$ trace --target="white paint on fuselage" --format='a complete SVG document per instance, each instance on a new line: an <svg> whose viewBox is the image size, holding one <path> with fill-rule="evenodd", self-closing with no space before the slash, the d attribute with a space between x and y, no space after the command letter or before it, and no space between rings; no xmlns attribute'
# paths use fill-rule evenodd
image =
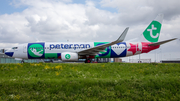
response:
<svg viewBox="0 0 180 101"><path fill-rule="evenodd" d="M132 56L133 55L141 54L142 53L142 43L141 42L126 42L126 45L127 45L127 54L126 54L126 58L127 56ZM133 52L131 51L130 50L133 50L131 45L134 45L134 50L135 50L135 53L133 54ZM129 50L129 49L131 49ZM129 51L128 50L129 50Z"/></svg>
<svg viewBox="0 0 180 101"><path fill-rule="evenodd" d="M14 52L13 56L11 57L15 58L19 58L26 59L29 57L27 57L27 53L24 53L23 50L23 46L26 45L27 47L27 44L21 44L17 46L19 48L15 49L11 49L5 52Z"/></svg>
<svg viewBox="0 0 180 101"><path fill-rule="evenodd" d="M86 48L73 48L75 47L65 49L61 48L57 49L56 48L50 49L50 45L52 44L56 45L57 44L65 44L63 45L68 44L68 45L71 44L80 44L78 45L83 44L89 44L91 49L92 48L94 47L94 42L43 42L45 43L44 46L44 52L47 53L56 53L71 52L77 52L88 49ZM113 49L113 47L117 47L117 44L111 46L111 49L118 55L122 53L126 48L127 50L125 58L127 56L137 55L135 54L141 54L142 52L142 46L141 42L126 42L126 46L121 46L121 44L118 46L121 48L117 48ZM21 44L17 46L18 48L19 49L15 49L7 50L10 52L14 52L13 57L16 58L28 59L28 52L27 54L28 43L24 43L26 44ZM133 55L133 52L132 51L128 51L131 47L131 45L129 44L131 44L135 45L136 51ZM139 48L136 48L136 47L139 46L137 47ZM38 41L37 43L39 43Z"/></svg>

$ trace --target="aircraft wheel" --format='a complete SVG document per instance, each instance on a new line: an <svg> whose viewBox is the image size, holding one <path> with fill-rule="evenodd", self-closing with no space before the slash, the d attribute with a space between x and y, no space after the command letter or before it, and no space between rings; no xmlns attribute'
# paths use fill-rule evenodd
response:
<svg viewBox="0 0 180 101"><path fill-rule="evenodd" d="M86 63L87 63L87 59L83 62Z"/></svg>
<svg viewBox="0 0 180 101"><path fill-rule="evenodd" d="M51 63L53 63L53 60L51 58Z"/></svg>
<svg viewBox="0 0 180 101"><path fill-rule="evenodd" d="M87 63L91 63L91 60L89 59L88 58Z"/></svg>
<svg viewBox="0 0 180 101"><path fill-rule="evenodd" d="M91 59L87 59L86 58L85 63L91 63Z"/></svg>
<svg viewBox="0 0 180 101"><path fill-rule="evenodd" d="M24 60L22 60L21 63L24 63Z"/></svg>

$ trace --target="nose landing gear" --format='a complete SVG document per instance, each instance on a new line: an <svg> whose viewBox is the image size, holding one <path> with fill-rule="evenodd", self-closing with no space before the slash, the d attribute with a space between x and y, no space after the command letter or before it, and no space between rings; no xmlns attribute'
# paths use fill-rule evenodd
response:
<svg viewBox="0 0 180 101"><path fill-rule="evenodd" d="M24 63L24 60L21 60L21 63Z"/></svg>

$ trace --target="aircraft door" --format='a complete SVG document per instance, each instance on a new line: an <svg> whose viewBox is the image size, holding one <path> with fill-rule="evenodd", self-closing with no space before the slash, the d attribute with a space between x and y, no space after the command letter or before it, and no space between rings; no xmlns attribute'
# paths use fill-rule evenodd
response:
<svg viewBox="0 0 180 101"><path fill-rule="evenodd" d="M23 45L23 53L27 53L27 45Z"/></svg>
<svg viewBox="0 0 180 101"><path fill-rule="evenodd" d="M142 51L142 44L140 42L136 44L137 46L136 47L136 51L137 53L141 53Z"/></svg>

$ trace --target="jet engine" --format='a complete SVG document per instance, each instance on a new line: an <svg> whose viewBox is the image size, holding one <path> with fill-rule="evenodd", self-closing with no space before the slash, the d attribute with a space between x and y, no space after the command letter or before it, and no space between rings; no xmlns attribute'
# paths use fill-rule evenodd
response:
<svg viewBox="0 0 180 101"><path fill-rule="evenodd" d="M62 54L61 52L61 57L62 61L68 61L66 62L71 61L78 61L78 54L77 53L69 52L63 52Z"/></svg>

